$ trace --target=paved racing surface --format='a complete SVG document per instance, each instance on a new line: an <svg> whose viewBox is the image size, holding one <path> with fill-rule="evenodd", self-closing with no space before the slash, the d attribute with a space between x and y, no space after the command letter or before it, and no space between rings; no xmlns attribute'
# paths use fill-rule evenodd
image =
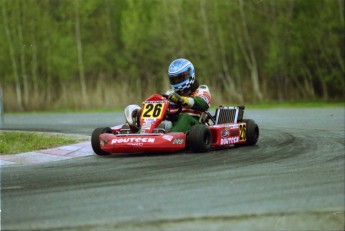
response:
<svg viewBox="0 0 345 231"><path fill-rule="evenodd" d="M218 150L203 154L188 153L132 155L123 156L99 157L95 155L41 164L6 165L1 167L1 230L183 230L344 230L344 130L344 108L320 108L318 109L283 109L253 110L247 109L244 117L254 119L260 126L260 139L257 146ZM2 129L35 130L82 134L90 134L95 127L113 125L122 122L122 114L102 113L104 114L55 114L5 115L5 124Z"/></svg>

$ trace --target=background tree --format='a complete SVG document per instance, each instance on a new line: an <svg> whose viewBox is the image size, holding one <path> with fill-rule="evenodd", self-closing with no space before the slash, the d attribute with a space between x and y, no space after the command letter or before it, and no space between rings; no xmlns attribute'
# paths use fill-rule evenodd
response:
<svg viewBox="0 0 345 231"><path fill-rule="evenodd" d="M344 56L344 0L282 0L278 1L264 0L235 0L231 1L217 0L84 0L0 0L1 13L0 34L0 76L4 94L5 111L26 110L100 108L122 107L130 103L139 103L153 92L164 92L169 86L167 75L167 67L174 58L184 57L192 61L196 69L197 78L201 83L209 85L213 94L213 104L235 104L277 101L314 100L344 100L344 75L345 71Z"/></svg>

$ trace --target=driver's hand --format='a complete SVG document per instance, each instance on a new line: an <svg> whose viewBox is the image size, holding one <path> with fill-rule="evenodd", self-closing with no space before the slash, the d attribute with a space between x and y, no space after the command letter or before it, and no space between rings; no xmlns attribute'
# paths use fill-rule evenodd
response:
<svg viewBox="0 0 345 231"><path fill-rule="evenodd" d="M178 94L174 92L175 93L170 93L172 94L168 95L168 100L177 104L187 105L189 104L189 100L188 97L185 97L181 96Z"/></svg>

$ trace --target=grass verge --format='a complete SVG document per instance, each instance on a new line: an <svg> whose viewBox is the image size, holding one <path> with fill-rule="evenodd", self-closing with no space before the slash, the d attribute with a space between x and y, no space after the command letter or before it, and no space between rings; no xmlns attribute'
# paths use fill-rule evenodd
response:
<svg viewBox="0 0 345 231"><path fill-rule="evenodd" d="M57 147L75 143L88 140L85 138L78 138L80 137L74 138L74 137L57 134L42 133L26 132L9 132L5 131L0 133L0 155L4 155L21 153L26 152Z"/></svg>
<svg viewBox="0 0 345 231"><path fill-rule="evenodd" d="M276 102L260 103L256 104L248 104L247 106L251 108L260 109L264 109L283 108L311 108L330 107L345 107L345 102L341 101L298 101L294 102L292 101L290 102L284 102L280 103Z"/></svg>

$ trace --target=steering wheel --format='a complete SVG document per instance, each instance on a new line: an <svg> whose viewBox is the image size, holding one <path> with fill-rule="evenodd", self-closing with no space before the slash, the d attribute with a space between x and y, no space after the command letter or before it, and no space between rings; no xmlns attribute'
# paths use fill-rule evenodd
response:
<svg viewBox="0 0 345 231"><path fill-rule="evenodd" d="M177 111L173 113L171 113L170 111L166 114L171 115L179 115L177 114L181 113L182 109L182 104L180 103L176 104L176 103L169 101L171 102L169 106L169 109L176 109L177 107L178 111ZM168 99L168 95L166 94L160 94L167 99Z"/></svg>

